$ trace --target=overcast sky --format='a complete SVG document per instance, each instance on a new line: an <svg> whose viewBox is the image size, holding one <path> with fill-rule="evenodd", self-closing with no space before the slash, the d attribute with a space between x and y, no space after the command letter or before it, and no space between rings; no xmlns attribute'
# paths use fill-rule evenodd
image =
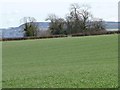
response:
<svg viewBox="0 0 120 90"><path fill-rule="evenodd" d="M59 16L62 17L64 17L69 11L70 4L74 3L78 3L82 5L82 4L86 4L90 6L91 6L91 12L95 18L101 18L107 21L118 21L118 1L120 0L1 0L0 3L0 28L16 27L20 25L21 24L20 19L26 16L31 16L37 19L38 22L43 21L44 21L48 14L54 13Z"/></svg>

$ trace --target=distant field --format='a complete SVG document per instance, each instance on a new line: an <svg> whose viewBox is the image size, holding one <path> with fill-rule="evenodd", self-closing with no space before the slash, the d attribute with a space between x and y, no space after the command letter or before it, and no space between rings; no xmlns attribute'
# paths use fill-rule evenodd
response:
<svg viewBox="0 0 120 90"><path fill-rule="evenodd" d="M75 37L52 39L32 40L18 41L3 42L3 87L6 88L32 88L30 87L39 88L101 88L99 87L107 88L105 87L110 88L117 87L118 85L118 36L116 35L103 35L99 36L77 37Z"/></svg>

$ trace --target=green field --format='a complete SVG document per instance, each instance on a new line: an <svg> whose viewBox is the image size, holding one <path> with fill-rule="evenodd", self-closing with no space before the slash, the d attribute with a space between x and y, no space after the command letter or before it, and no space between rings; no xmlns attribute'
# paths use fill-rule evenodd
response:
<svg viewBox="0 0 120 90"><path fill-rule="evenodd" d="M24 87L30 88L34 87L35 88L102 88L100 87L107 88L105 87L110 88L117 87L118 85L118 35L104 35L100 36L96 36L78 37L73 37L63 38L51 39L33 40L17 41L13 41L3 42L3 79L2 84L4 88L26 88Z"/></svg>

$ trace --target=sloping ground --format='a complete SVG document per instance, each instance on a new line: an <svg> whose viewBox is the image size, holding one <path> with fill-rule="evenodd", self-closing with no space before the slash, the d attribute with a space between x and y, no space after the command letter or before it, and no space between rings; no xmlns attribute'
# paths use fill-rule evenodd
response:
<svg viewBox="0 0 120 90"><path fill-rule="evenodd" d="M28 88L33 87L39 88L37 87L44 88L78 88L76 87L83 88L93 88L97 87L97 88L101 87L105 88L106 87L117 87L118 85L118 35L106 35L101 36L97 36L79 37L73 38L73 37L57 39L50 39L19 41L3 42L3 87L8 88L21 88L25 87Z"/></svg>

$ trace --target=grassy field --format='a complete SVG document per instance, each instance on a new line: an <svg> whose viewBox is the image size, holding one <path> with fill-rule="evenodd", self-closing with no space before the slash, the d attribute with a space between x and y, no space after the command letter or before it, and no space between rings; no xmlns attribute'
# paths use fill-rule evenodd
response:
<svg viewBox="0 0 120 90"><path fill-rule="evenodd" d="M3 42L3 81L2 83L4 88L21 88L25 87L29 88L33 87L40 88L101 88L99 87L108 88L117 87L118 85L118 36L116 35L110 35L106 36L102 35L104 36L97 36L79 37L75 37L63 38L53 39L31 40L21 41L17 41Z"/></svg>

